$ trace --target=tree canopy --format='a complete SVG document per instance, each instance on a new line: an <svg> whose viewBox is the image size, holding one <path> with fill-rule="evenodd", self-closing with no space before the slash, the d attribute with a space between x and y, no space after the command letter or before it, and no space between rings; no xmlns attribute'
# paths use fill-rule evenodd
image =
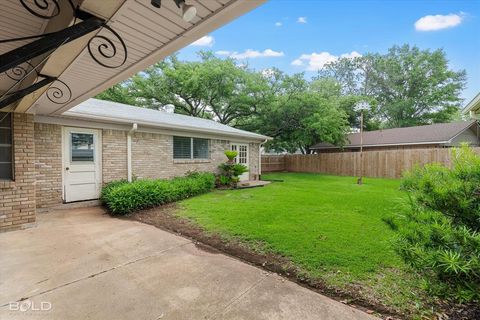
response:
<svg viewBox="0 0 480 320"><path fill-rule="evenodd" d="M404 127L448 121L458 117L461 100L460 95L465 85L466 71L453 71L449 67L444 50L421 50L414 46L404 45L391 47L386 54L370 53L354 58L341 58L327 65L309 81L303 73L289 75L275 68L256 71L229 58L222 59L209 52L199 52L199 61L181 61L174 55L152 66L128 80L113 87L98 95L97 98L150 108L165 109L170 105L174 105L174 112L214 120L221 123L271 136L275 139L267 144L273 150L293 152L299 150L309 154L309 146L320 141L340 145L344 144L346 133L360 129L359 113L354 106L360 101L368 101L371 108L364 113L365 130L393 127Z"/></svg>
<svg viewBox="0 0 480 320"><path fill-rule="evenodd" d="M406 127L434 123L447 122L457 116L462 101L460 95L465 86L466 74L464 70L460 71L450 70L445 52L440 49L434 51L422 50L414 46L405 45L391 47L386 54L382 55L377 53L351 59L343 58L326 66L319 74L317 78L333 78L341 85L343 93L347 95L362 95L370 98L377 103L371 111L372 118L370 119L379 123L384 127Z"/></svg>

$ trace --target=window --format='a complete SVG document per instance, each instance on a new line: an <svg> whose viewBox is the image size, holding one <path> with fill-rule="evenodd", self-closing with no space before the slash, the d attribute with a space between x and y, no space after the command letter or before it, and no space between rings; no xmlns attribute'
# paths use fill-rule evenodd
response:
<svg viewBox="0 0 480 320"><path fill-rule="evenodd" d="M196 138L173 136L173 159L209 159L209 140L207 139Z"/></svg>
<svg viewBox="0 0 480 320"><path fill-rule="evenodd" d="M89 133L71 133L71 162L77 161L86 162L94 162L94 135Z"/></svg>
<svg viewBox="0 0 480 320"><path fill-rule="evenodd" d="M12 128L12 120L11 113L4 113L0 112L0 179L13 180L13 167Z"/></svg>

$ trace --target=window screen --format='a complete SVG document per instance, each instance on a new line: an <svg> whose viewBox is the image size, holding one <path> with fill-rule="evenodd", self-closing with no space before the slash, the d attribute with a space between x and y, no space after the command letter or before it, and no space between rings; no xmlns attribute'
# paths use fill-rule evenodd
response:
<svg viewBox="0 0 480 320"><path fill-rule="evenodd" d="M174 159L209 159L209 140L207 139L197 138L185 137L173 136L173 155Z"/></svg>
<svg viewBox="0 0 480 320"><path fill-rule="evenodd" d="M0 179L4 179L13 180L13 165L12 142L12 122L10 113L4 113L0 112Z"/></svg>
<svg viewBox="0 0 480 320"><path fill-rule="evenodd" d="M191 145L191 138L187 137L182 137L174 136L173 139L173 155L174 159L191 159L192 154Z"/></svg>
<svg viewBox="0 0 480 320"><path fill-rule="evenodd" d="M193 158L196 159L208 159L209 157L209 143L208 139L193 138Z"/></svg>

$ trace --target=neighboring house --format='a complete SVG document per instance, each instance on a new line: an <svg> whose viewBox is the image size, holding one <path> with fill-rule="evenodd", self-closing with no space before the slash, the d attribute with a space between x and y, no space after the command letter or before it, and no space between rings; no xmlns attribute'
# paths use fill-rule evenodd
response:
<svg viewBox="0 0 480 320"><path fill-rule="evenodd" d="M480 91L465 107L463 110L463 113L468 116L472 119L480 119Z"/></svg>
<svg viewBox="0 0 480 320"><path fill-rule="evenodd" d="M458 146L465 142L472 146L480 146L480 141L479 137L480 129L478 124L475 119L467 121L458 121L454 122L402 128L397 128L363 132L363 149L366 151L387 150L404 149L429 148L441 148ZM317 153L346 151L347 152L355 152L360 150L360 133L347 134L347 142L342 148L328 143L317 143L310 148Z"/></svg>
<svg viewBox="0 0 480 320"><path fill-rule="evenodd" d="M256 159L259 145L264 138L206 121L135 108L120 106L116 110L108 103L96 102L103 107L93 111L95 102L88 99L141 71L262 4L266 0L202 0L152 1L148 0L68 1L32 1L2 0L0 39L5 40L0 43L0 231L13 230L35 225L37 208L52 206L61 202L97 198L102 183L131 176L159 178L180 175L191 169L214 170L219 162L224 160L222 154L225 148L238 148L241 159L249 164L251 179L260 173ZM132 130L136 122L138 131ZM130 138L132 148L128 148Z"/></svg>
<svg viewBox="0 0 480 320"><path fill-rule="evenodd" d="M216 172L219 165L227 160L224 150L238 150L237 161L247 166L249 170L240 180L258 180L260 173L260 146L268 137L226 126L215 121L94 99L89 99L59 116L38 115L33 118L34 154L35 170L36 208L47 208L67 202L98 199L102 185L113 180L139 178L170 178L184 175L191 171L205 171Z"/></svg>

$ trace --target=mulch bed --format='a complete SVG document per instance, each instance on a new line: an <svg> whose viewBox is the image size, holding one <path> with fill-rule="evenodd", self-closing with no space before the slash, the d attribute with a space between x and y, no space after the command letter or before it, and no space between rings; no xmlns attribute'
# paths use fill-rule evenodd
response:
<svg viewBox="0 0 480 320"><path fill-rule="evenodd" d="M127 216L125 218L152 225L161 229L192 239L197 247L208 252L223 253L253 265L278 274L305 287L330 297L343 303L381 317L385 319L400 319L406 317L376 302L369 301L360 297L354 290L350 291L342 290L328 286L320 280L306 278L299 269L294 266L287 258L271 253L257 252L238 241L225 239L218 234L206 232L199 226L186 218L178 217L175 213L178 208L176 203L137 212ZM437 319L460 320L480 319L480 305L444 305L440 308L447 311L436 316Z"/></svg>

